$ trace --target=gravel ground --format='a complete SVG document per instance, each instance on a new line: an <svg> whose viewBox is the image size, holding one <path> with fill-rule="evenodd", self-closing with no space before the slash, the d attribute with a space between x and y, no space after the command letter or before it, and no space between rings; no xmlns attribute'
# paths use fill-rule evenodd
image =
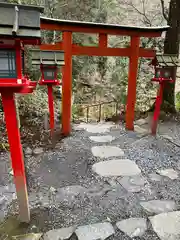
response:
<svg viewBox="0 0 180 240"><path fill-rule="evenodd" d="M123 126L114 126L108 134L116 138L110 143L103 143L103 145L110 145L120 147L125 153L126 158L136 162L141 170L143 175L149 182L148 187L137 193L132 193L128 192L118 183L115 178L100 177L92 171L92 165L97 162L102 160L93 156L91 152L91 147L101 145L102 143L91 142L89 136L97 136L102 134L93 134L83 130L73 131L71 136L56 144L55 150L46 151L38 156L26 156L25 161L28 174L27 178L31 211L31 223L23 229L22 225L18 230L14 230L9 234L14 234L15 231L22 233L27 232L31 232L34 225L38 233L39 231L46 232L54 228L66 227L74 225L83 225L106 221L111 221L116 230L115 236L107 238L110 240L131 239L115 227L115 222L131 217L142 217L146 218L152 214L145 211L139 204L141 200L164 199L176 201L177 209L180 209L180 178L173 180L163 176L160 182L152 181L149 177L149 173L154 173L158 170L168 168L174 168L178 173L179 159L180 153L179 148L168 140L161 136L153 137L149 135L144 137L137 133L124 131ZM0 156L0 188L11 183L12 179L8 153ZM180 132L180 126L175 123L163 123L159 131L163 134L169 135L175 143L180 144L179 134ZM8 215L11 219L12 211L15 215L17 212L16 200L12 200L11 204L7 201L3 206L3 212L9 211ZM147 240L151 239L155 240L159 237L153 232L150 222L148 229L143 237L135 239ZM72 187L67 191L68 185ZM73 235L71 239L77 239Z"/></svg>

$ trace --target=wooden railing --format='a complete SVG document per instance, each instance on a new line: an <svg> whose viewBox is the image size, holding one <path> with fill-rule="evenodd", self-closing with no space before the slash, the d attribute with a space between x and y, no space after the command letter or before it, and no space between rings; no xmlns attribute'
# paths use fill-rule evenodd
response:
<svg viewBox="0 0 180 240"><path fill-rule="evenodd" d="M99 103L84 105L86 104L78 104L75 106L82 110L80 111L82 112L81 116L78 116L73 119L75 120L79 120L83 117L85 117L86 122L88 122L91 120L95 120L98 122L102 121L103 120L108 117L112 117L114 115L116 116L118 113L118 108L119 108L121 104L115 101L110 101L108 102L99 102ZM109 115L106 114L108 108L109 112ZM105 112L103 108L106 106L106 110ZM91 111L92 108L97 108L96 109L96 110L94 109ZM107 106L107 105L111 105L112 106ZM98 108L98 111L95 111L97 110ZM98 112L98 115L97 113Z"/></svg>

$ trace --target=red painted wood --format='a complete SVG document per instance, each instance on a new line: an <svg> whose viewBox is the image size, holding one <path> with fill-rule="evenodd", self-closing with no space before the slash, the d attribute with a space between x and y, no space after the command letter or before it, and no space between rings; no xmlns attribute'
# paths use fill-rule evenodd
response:
<svg viewBox="0 0 180 240"><path fill-rule="evenodd" d="M16 45L16 67L17 75L17 79L22 79L22 63L21 54L21 50L20 41L18 42L17 40Z"/></svg>
<svg viewBox="0 0 180 240"><path fill-rule="evenodd" d="M98 47L94 47L80 46L76 44L72 44L72 55L77 55L99 56L118 56L129 57L130 55L130 48L109 48L104 46L103 47L104 43ZM139 51L139 57L150 58L156 57L155 56L156 52L152 49L146 49L140 48ZM62 43L59 43L54 45L48 44L42 44L41 46L41 50L63 50L63 48ZM100 42L100 41L104 41L101 36L101 39L99 39L99 44ZM105 36L108 36L104 34L102 34Z"/></svg>
<svg viewBox="0 0 180 240"><path fill-rule="evenodd" d="M53 135L54 129L54 104L53 93L53 89L52 85L49 84L47 87L48 89L48 100L49 108L50 118L50 122L51 136Z"/></svg>
<svg viewBox="0 0 180 240"><path fill-rule="evenodd" d="M129 72L128 85L128 89L126 105L126 129L129 130L134 130L134 115L136 99L136 86L138 69L138 65L139 49L140 38L138 37L131 37L131 55L129 61Z"/></svg>
<svg viewBox="0 0 180 240"><path fill-rule="evenodd" d="M64 55L65 65L62 72L63 73L62 80L62 133L65 135L69 135L71 131L71 113L72 113L71 109L71 105L72 87L72 33L70 32L63 32L63 49L65 53Z"/></svg>
<svg viewBox="0 0 180 240"><path fill-rule="evenodd" d="M108 38L107 34L100 33L99 36L99 47L106 48L107 48L108 44Z"/></svg>
<svg viewBox="0 0 180 240"><path fill-rule="evenodd" d="M25 173L23 154L22 148L20 140L20 135L18 127L18 125L16 117L16 109L15 105L14 96L12 92L11 91L7 91L1 93L4 112L5 116L7 132L10 149L12 164L12 169L13 167L15 186L16 184L17 197L19 206L20 216L20 220L23 222L29 222L30 218L29 208L28 203L27 189Z"/></svg>
<svg viewBox="0 0 180 240"><path fill-rule="evenodd" d="M159 86L157 98L156 97L155 109L153 118L152 125L151 129L152 135L156 135L158 122L160 113L161 106L163 98L163 92L164 84L160 84Z"/></svg>

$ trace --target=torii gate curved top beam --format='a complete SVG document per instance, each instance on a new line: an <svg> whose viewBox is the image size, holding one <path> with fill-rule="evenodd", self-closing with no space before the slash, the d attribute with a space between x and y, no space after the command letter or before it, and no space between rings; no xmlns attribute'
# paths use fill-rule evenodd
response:
<svg viewBox="0 0 180 240"><path fill-rule="evenodd" d="M62 130L65 135L69 134L71 130L70 124L71 120L71 99L72 77L72 56L75 55L102 56L124 56L129 57L129 72L128 87L126 113L126 127L129 131L134 129L134 113L136 98L136 83L138 68L138 61L139 57L151 58L155 56L155 50L151 49L144 49L139 46L141 37L161 37L162 32L167 31L170 26L154 27L140 27L120 25L76 21L53 19L45 17L41 17L41 30L55 30L63 32L63 41L55 44L42 44L41 49L61 50L65 50L65 66L63 70L62 91L62 97L63 101L62 106ZM99 43L98 47L81 46L72 43L72 32L89 33L99 34ZM111 35L131 36L130 47L124 48L112 48L108 47L108 34Z"/></svg>

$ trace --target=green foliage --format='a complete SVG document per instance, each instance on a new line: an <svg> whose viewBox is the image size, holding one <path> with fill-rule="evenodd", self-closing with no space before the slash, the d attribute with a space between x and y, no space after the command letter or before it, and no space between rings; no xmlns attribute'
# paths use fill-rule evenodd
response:
<svg viewBox="0 0 180 240"><path fill-rule="evenodd" d="M38 86L36 91L33 92L35 93L24 95L19 95L18 98L18 103L20 116L30 116L28 117L35 116L40 116L40 117L44 115L48 108L48 99L46 91L45 93L45 88L41 87Z"/></svg>
<svg viewBox="0 0 180 240"><path fill-rule="evenodd" d="M176 107L177 111L180 111L180 93L179 91L176 95Z"/></svg>

